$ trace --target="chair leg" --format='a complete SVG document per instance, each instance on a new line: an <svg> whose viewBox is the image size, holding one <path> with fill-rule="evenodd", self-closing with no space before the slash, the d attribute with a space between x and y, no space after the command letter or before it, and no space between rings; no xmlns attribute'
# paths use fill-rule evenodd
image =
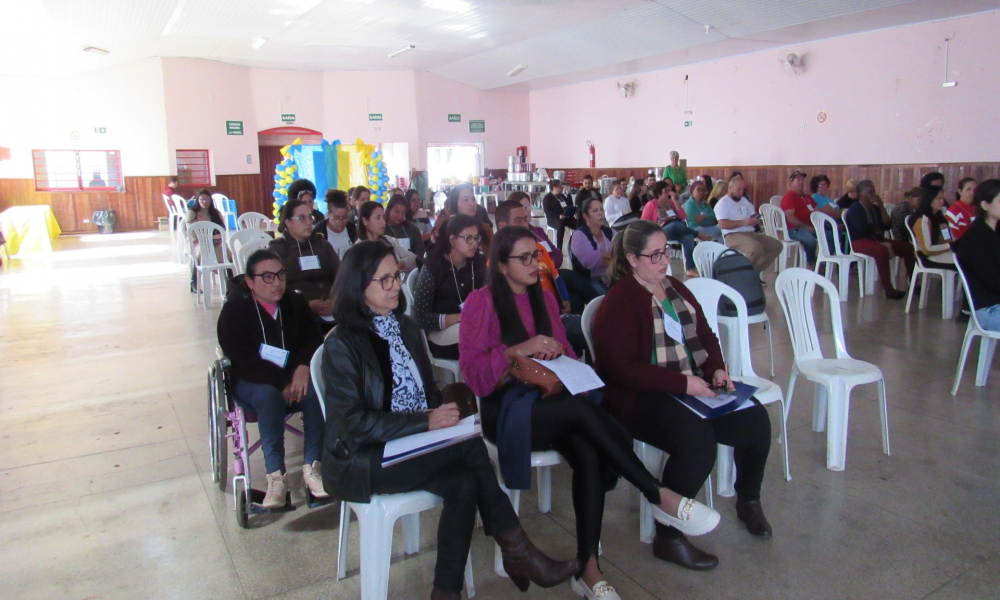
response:
<svg viewBox="0 0 1000 600"><path fill-rule="evenodd" d="M720 444L718 446L716 466L717 474L717 494L724 497L733 497L735 494L734 486L735 474L734 451L732 447Z"/></svg>
<svg viewBox="0 0 1000 600"><path fill-rule="evenodd" d="M927 297L929 277L929 273L922 273L922 280L919 304L919 309L925 309L927 304Z"/></svg>
<svg viewBox="0 0 1000 600"><path fill-rule="evenodd" d="M710 508L714 508L714 497L712 480L711 473L707 477L703 486L705 502L704 503ZM650 515L652 514L650 509Z"/></svg>
<svg viewBox="0 0 1000 600"><path fill-rule="evenodd" d="M839 263L837 267L839 279L839 287L840 301L843 302L848 299L849 290L850 268L849 263ZM860 281L861 286L860 295L864 295L864 289L863 281ZM863 266L859 266L859 272L863 272Z"/></svg>
<svg viewBox="0 0 1000 600"><path fill-rule="evenodd" d="M474 584L472 560L472 555L470 549L465 569L465 584L467 596L468 598L472 598L476 595Z"/></svg>
<svg viewBox="0 0 1000 600"><path fill-rule="evenodd" d="M830 391L823 385L817 383L815 385L812 430L815 432L822 432L827 426L827 409L829 402Z"/></svg>
<svg viewBox="0 0 1000 600"><path fill-rule="evenodd" d="M784 473L786 481L791 481L787 430L787 426L784 419L780 419L780 441L782 446L783 458ZM785 401L781 401L779 404L783 414L785 413Z"/></svg>
<svg viewBox="0 0 1000 600"><path fill-rule="evenodd" d="M964 371L964 367L967 360L969 351L976 335L974 328L970 322L965 334L954 381L951 393L956 395L960 385L962 376ZM983 347L987 339L984 337L982 341L980 349L979 364L977 367L977 386L980 373L984 351Z"/></svg>
<svg viewBox="0 0 1000 600"><path fill-rule="evenodd" d="M880 406L880 414L882 430L882 440L883 452L888 456L890 455L889 432L888 425L887 402L887 397L884 378L877 382Z"/></svg>
<svg viewBox="0 0 1000 600"><path fill-rule="evenodd" d="M905 308L904 313L909 313L914 294L915 289L918 278L918 274L915 267L913 272L911 276L907 296L907 300Z"/></svg>
<svg viewBox="0 0 1000 600"><path fill-rule="evenodd" d="M360 542L360 574L361 600L385 600L388 596L388 578L391 559L391 551L393 531L393 523L388 520L383 507L373 502L363 514L359 512Z"/></svg>
<svg viewBox="0 0 1000 600"><path fill-rule="evenodd" d="M980 343L980 349L975 383L977 387L983 387L987 385L989 373L996 347L997 340L989 337L983 336Z"/></svg>
<svg viewBox="0 0 1000 600"><path fill-rule="evenodd" d="M946 271L942 278L942 318L947 320L952 318L954 310L955 272L950 271Z"/></svg>
<svg viewBox="0 0 1000 600"><path fill-rule="evenodd" d="M792 402L797 378L797 370L793 363L792 370L786 390L784 403L782 404L783 414L782 422L787 426L787 420Z"/></svg>
<svg viewBox="0 0 1000 600"><path fill-rule="evenodd" d="M552 492L551 467L546 466L536 468L537 475L538 497L538 508L541 513L549 513L551 510L551 498Z"/></svg>
<svg viewBox="0 0 1000 600"><path fill-rule="evenodd" d="M765 321L764 324L765 331L767 332L769 348L770 370L770 375L772 378L775 376L774 363L773 344L772 335L770 324L769 321Z"/></svg>
<svg viewBox="0 0 1000 600"><path fill-rule="evenodd" d="M346 571L347 553L349 544L350 510L347 502L341 501L339 533L337 564L337 571L336 578L338 581L342 579L346 576Z"/></svg>
<svg viewBox="0 0 1000 600"><path fill-rule="evenodd" d="M401 517L402 522L403 540L403 548L405 554L414 554L419 551L420 533L420 526L419 513L412 513Z"/></svg>
<svg viewBox="0 0 1000 600"><path fill-rule="evenodd" d="M839 382L833 382L829 391L827 402L827 470L840 471L844 470L846 461L846 448L848 428L849 408L849 390Z"/></svg>

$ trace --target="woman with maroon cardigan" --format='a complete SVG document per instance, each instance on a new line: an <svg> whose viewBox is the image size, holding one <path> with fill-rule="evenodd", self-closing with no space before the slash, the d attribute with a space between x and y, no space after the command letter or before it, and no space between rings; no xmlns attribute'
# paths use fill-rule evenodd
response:
<svg viewBox="0 0 1000 600"><path fill-rule="evenodd" d="M615 416L637 438L670 454L660 481L666 487L688 498L696 495L715 464L717 443L735 447L737 514L753 535L769 536L772 532L760 506L760 489L770 444L770 422L766 411L755 399L752 407L705 420L674 398L675 393L714 397L709 381L716 388L732 386L717 340L692 293L679 281L667 275L667 237L655 223L639 220L615 237L610 274L611 286L595 316L594 329L597 369L606 384L605 401ZM718 558L693 546L678 529L659 523L653 548L655 557L692 569L710 569L717 565ZM684 340L671 338L671 332Z"/></svg>
<svg viewBox="0 0 1000 600"><path fill-rule="evenodd" d="M574 355L559 317L559 306L555 298L540 287L538 272L538 251L534 235L526 228L509 226L500 229L490 250L488 285L471 292L465 302L459 340L460 367L466 383L481 400L484 437L497 443L501 470L509 487L520 489L530 487L530 451L556 449L573 468L573 496L581 572L571 581L573 592L588 599L617 600L618 596L601 574L597 554L603 516L605 492L614 487L618 474L636 486L652 504L656 521L673 524L694 536L709 532L718 524L719 516L714 510L663 488L632 451L631 440L602 408L588 395L572 395L566 392L543 398L526 386L510 380L508 372L515 355L545 359Z"/></svg>

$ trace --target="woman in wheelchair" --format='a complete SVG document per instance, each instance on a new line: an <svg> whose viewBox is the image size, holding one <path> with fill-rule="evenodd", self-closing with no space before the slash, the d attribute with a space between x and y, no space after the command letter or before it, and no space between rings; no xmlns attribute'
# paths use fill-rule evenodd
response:
<svg viewBox="0 0 1000 600"><path fill-rule="evenodd" d="M523 592L531 582L546 588L567 580L578 568L577 561L554 561L536 548L526 536L506 494L501 489L481 436L383 468L382 457L385 443L398 437L454 426L460 418L456 403L442 404L442 395L434 384L432 368L416 323L402 314L399 303L402 275L391 247L375 240L356 243L347 251L332 292L335 327L325 340L322 375L325 384L327 425L323 455L323 477L327 487L337 499L368 504L373 494L391 494L422 490L443 497L432 599L459 599L478 508L487 534L492 535L502 550L504 567L512 580Z"/></svg>
<svg viewBox="0 0 1000 600"><path fill-rule="evenodd" d="M317 396L310 383L309 364L312 355L322 342L319 326L303 296L286 288L287 275L277 254L270 250L258 250L248 258L245 277L235 279L218 319L217 333L220 346L232 364L237 404L256 413L267 474L267 490L262 506L267 509L283 508L287 500L284 454L284 422L289 412L302 411L304 427L304 454L303 479L311 494L318 498L329 497L323 488L320 463L324 423Z"/></svg>

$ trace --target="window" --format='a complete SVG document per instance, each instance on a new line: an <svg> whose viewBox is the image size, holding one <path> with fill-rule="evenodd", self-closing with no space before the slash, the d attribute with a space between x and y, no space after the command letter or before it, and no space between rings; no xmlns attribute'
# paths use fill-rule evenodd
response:
<svg viewBox="0 0 1000 600"><path fill-rule="evenodd" d="M177 149L176 156L178 178L180 186L211 186L210 161L208 150L185 150Z"/></svg>
<svg viewBox="0 0 1000 600"><path fill-rule="evenodd" d="M432 187L443 185L452 185L465 181L472 181L472 177L483 175L483 149L480 143L440 144L430 143L428 147L428 184Z"/></svg>
<svg viewBox="0 0 1000 600"><path fill-rule="evenodd" d="M108 150L33 150L33 161L36 191L98 191L124 189L124 184L121 168L120 152Z"/></svg>

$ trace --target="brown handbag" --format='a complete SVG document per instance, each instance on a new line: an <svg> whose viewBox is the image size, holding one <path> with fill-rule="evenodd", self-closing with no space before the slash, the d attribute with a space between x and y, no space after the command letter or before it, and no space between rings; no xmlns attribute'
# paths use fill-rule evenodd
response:
<svg viewBox="0 0 1000 600"><path fill-rule="evenodd" d="M475 396L467 384L463 383L453 383L445 385L441 390L442 400L442 404L455 403L460 411L459 418L463 419L478 412Z"/></svg>
<svg viewBox="0 0 1000 600"><path fill-rule="evenodd" d="M565 391L564 385L553 371L528 357L515 355L511 357L512 361L509 371L509 375L518 382L538 387L542 394L542 399L561 393Z"/></svg>

